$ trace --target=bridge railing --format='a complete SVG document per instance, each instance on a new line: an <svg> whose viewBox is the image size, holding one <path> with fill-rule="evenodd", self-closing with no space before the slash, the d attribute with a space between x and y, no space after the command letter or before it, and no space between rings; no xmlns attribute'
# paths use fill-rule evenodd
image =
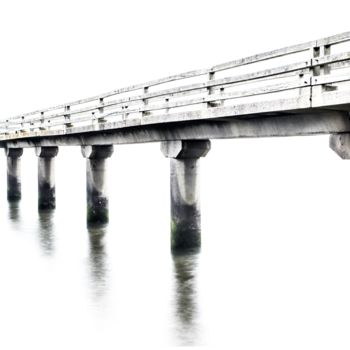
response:
<svg viewBox="0 0 350 350"><path fill-rule="evenodd" d="M259 113L259 102L272 103L296 108L323 107L329 105L350 103L350 32L251 56L214 66L210 68L192 71L111 91L107 93L10 118L0 123L0 140L57 133L58 134L73 133L77 127L87 125L98 130L107 128L109 122L119 122L127 127L129 120L141 124L155 123L159 120L165 121L173 115L181 115L183 120L192 120L209 110L233 107L236 115Z"/></svg>

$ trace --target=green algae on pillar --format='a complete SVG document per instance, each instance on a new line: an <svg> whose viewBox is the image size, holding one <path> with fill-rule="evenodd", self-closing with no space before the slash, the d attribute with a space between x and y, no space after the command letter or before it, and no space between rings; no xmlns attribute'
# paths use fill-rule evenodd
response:
<svg viewBox="0 0 350 350"><path fill-rule="evenodd" d="M38 157L38 210L47 209L53 209L56 207L55 182L55 158L58 153L58 147L54 146L50 147L36 147L35 152Z"/></svg>
<svg viewBox="0 0 350 350"><path fill-rule="evenodd" d="M110 157L113 153L113 145L95 145L91 146L82 146L82 153L86 160L86 177L87 199L87 221L89 224L100 223L107 223L109 219L107 188L105 179L106 167L106 159Z"/></svg>
<svg viewBox="0 0 350 350"><path fill-rule="evenodd" d="M199 178L199 158L206 156L210 149L210 140L191 140L189 141L172 141L162 142L161 146L161 150L165 157L170 158L170 178L171 200L171 247L173 251L198 249L201 244L201 222L200 201Z"/></svg>
<svg viewBox="0 0 350 350"><path fill-rule="evenodd" d="M21 199L21 161L20 157L22 156L23 152L23 148L5 148L5 153L7 157L7 197L9 201L16 201Z"/></svg>

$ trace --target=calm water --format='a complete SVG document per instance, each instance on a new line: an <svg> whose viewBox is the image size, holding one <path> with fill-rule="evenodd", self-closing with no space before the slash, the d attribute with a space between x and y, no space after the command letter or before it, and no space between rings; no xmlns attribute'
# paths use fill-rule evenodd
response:
<svg viewBox="0 0 350 350"><path fill-rule="evenodd" d="M202 161L202 184L203 246L200 253L173 256L169 248L169 162L161 156L158 144L117 147L110 162L109 183L111 220L109 226L88 228L85 223L85 163L78 148L62 148L56 162L57 210L37 213L36 160L31 149L26 151L22 161L23 197L21 203L7 204L5 185L0 187L0 286L0 349L60 349L64 348L113 349L123 346L227 345L242 349L267 347L271 349L290 348L348 348L350 320L350 229L348 225L348 209L350 164L339 160L327 151L327 138L216 142L207 158ZM5 184L5 157L3 157L0 181Z"/></svg>

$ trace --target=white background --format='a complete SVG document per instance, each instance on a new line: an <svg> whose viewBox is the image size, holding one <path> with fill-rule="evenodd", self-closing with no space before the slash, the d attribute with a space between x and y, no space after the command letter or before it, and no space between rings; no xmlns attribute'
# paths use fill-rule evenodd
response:
<svg viewBox="0 0 350 350"><path fill-rule="evenodd" d="M202 162L203 224L212 235L206 238L206 252L210 251L210 245L222 245L223 257L231 253L236 257L235 281L241 281L240 289L233 283L221 291L226 298L230 296L242 301L242 309L238 305L235 314L218 313L224 306L217 299L207 308L214 322L221 322L223 332L233 332L235 348L298 349L348 349L350 345L350 229L349 225L350 163L341 160L329 150L327 137L214 141L208 157ZM349 6L347 2L295 1L131 1L1 1L0 6L0 119L21 113L101 93L117 88L189 70L206 67L245 56L335 34L349 30ZM152 150L153 166L163 168L164 161L157 147L140 145L137 152L146 158ZM208 326L208 344L213 345L220 342L220 334L211 334ZM231 273L228 265L226 271L210 271L210 286L215 286L215 273ZM235 226L239 234L233 237L225 232ZM73 167L76 158L71 156L70 160Z"/></svg>

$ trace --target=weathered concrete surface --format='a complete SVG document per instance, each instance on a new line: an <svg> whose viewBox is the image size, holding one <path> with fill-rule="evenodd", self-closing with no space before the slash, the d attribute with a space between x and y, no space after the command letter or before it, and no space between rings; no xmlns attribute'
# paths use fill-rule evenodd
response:
<svg viewBox="0 0 350 350"><path fill-rule="evenodd" d="M164 142L160 145L163 155L170 158L170 178L171 200L171 247L173 251L186 250L199 248L201 244L201 221L200 202L199 179L199 158L205 156L210 150L210 140L195 140L191 141L180 141Z"/></svg>
<svg viewBox="0 0 350 350"><path fill-rule="evenodd" d="M87 221L89 224L98 223L105 223L109 221L108 201L107 188L105 179L106 171L106 159L110 157L113 153L113 145L102 145L100 146L82 146L82 153L86 160L86 175L87 197Z"/></svg>
<svg viewBox="0 0 350 350"><path fill-rule="evenodd" d="M171 123L123 127L121 122L110 123L110 128L116 127L114 130L97 130L93 132L88 132L83 128L76 128L77 134L65 134L59 135L51 134L48 130L46 136L29 137L20 135L17 140L0 141L0 147L6 147L19 148L39 146L95 145L114 144L123 144L183 140L223 139L240 138L271 137L302 136L350 132L349 112L345 111L314 109L310 111L301 111L297 113L281 114L268 114L254 115L244 118L234 118L230 117L212 120L189 121L178 123Z"/></svg>
<svg viewBox="0 0 350 350"><path fill-rule="evenodd" d="M7 157L7 197L9 201L15 201L21 199L21 161L20 157L22 156L23 152L23 148L15 148L17 149L10 148L6 148L5 153Z"/></svg>
<svg viewBox="0 0 350 350"><path fill-rule="evenodd" d="M36 147L35 150L36 154L38 157L38 209L54 209L56 206L55 183L55 158L58 153L58 147Z"/></svg>
<svg viewBox="0 0 350 350"><path fill-rule="evenodd" d="M343 134L331 135L329 141L330 148L343 159L350 159L350 134L346 133Z"/></svg>

